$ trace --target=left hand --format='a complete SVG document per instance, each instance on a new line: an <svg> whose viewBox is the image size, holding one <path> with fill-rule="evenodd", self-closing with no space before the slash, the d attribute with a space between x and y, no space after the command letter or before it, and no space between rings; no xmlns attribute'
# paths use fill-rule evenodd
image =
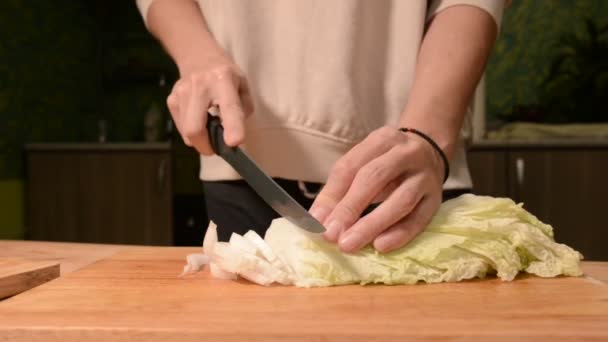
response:
<svg viewBox="0 0 608 342"><path fill-rule="evenodd" d="M345 252L354 252L371 243L378 251L387 252L403 246L410 241L427 226L442 201L443 165L439 155L428 142L416 135L401 132L394 127L385 126L369 134L367 138L355 146L334 165L327 182L311 207L310 211L327 229L325 236L327 240L338 243L340 249ZM381 201L383 202L370 213L360 218L361 214L369 205Z"/></svg>

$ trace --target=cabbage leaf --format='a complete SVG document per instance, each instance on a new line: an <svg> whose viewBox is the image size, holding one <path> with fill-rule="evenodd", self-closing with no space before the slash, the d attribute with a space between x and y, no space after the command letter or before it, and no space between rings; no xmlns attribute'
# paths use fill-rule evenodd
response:
<svg viewBox="0 0 608 342"><path fill-rule="evenodd" d="M335 244L325 241L322 236L304 231L283 218L274 220L262 240L253 230L244 236L233 236L230 243L215 243L217 251L204 251L215 265L228 272L240 275L264 286L275 282L287 285L291 284L302 287L309 287L354 284L404 284L452 282L475 278L483 278L492 273L504 281L513 280L521 271L543 277L554 277L559 275L578 276L582 274L580 266L581 254L569 247L555 242L553 228L542 222L518 204L507 198L497 198L467 194L442 204L428 227L406 246L388 253L380 253L370 246L351 254L342 253Z"/></svg>

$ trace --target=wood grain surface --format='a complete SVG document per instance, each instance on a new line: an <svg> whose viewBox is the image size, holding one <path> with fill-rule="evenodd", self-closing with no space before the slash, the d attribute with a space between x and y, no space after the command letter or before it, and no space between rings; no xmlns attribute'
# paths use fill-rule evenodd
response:
<svg viewBox="0 0 608 342"><path fill-rule="evenodd" d="M9 240L0 240L0 258L23 258L35 261L55 261L61 265L60 269L61 275L65 275L103 258L109 257L127 246L124 245L100 244L77 243L61 242L33 241ZM134 246L128 246L130 248L139 248Z"/></svg>
<svg viewBox="0 0 608 342"><path fill-rule="evenodd" d="M21 293L58 277L60 272L59 268L59 264L55 262L30 260L18 258L0 258L0 299L2 299Z"/></svg>
<svg viewBox="0 0 608 342"><path fill-rule="evenodd" d="M379 340L563 340L608 340L608 286L604 281L608 269L604 263L591 264L595 273L592 277L544 279L524 276L512 282L505 282L495 279L445 284L405 286L352 286L306 289L279 286L263 287L240 281L225 281L212 279L207 270L186 278L178 278L186 255L199 249L170 247L141 247L125 249L109 258L101 260L52 282L0 302L0 340L61 342L91 340L117 341L336 340L360 341Z"/></svg>

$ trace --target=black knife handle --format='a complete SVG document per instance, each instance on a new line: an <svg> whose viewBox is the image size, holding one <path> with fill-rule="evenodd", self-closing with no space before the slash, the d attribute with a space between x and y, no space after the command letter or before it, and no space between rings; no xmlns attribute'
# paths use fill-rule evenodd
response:
<svg viewBox="0 0 608 342"><path fill-rule="evenodd" d="M213 150L216 154L221 156L226 149L226 145L223 138L223 134L224 130L219 117L207 113L208 116L207 121L207 129L210 143Z"/></svg>

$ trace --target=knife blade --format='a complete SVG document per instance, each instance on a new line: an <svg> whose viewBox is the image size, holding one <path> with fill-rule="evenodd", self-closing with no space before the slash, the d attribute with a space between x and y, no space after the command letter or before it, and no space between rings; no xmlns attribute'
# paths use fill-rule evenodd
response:
<svg viewBox="0 0 608 342"><path fill-rule="evenodd" d="M231 147L226 145L223 138L223 127L219 118L208 113L207 129L209 133L209 139L214 152L232 166L265 202L278 213L297 226L310 232L317 233L322 233L326 230L324 226L311 215L280 186L270 177L239 147Z"/></svg>

